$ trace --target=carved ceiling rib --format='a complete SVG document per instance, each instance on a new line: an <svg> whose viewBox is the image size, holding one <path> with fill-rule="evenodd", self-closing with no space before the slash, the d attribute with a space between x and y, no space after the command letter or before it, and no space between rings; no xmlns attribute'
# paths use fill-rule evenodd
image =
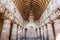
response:
<svg viewBox="0 0 60 40"><path fill-rule="evenodd" d="M35 17L34 19L36 20L40 18L40 17L43 13L46 7L49 2L49 0L13 0L18 9L21 13L22 17L26 20L28 20L30 10L31 12L31 9Z"/></svg>

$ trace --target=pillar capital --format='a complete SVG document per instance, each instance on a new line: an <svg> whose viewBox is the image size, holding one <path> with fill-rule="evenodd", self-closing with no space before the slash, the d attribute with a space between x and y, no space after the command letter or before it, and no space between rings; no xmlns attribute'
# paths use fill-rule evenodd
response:
<svg viewBox="0 0 60 40"><path fill-rule="evenodd" d="M4 20L10 20L8 17L4 16Z"/></svg>
<svg viewBox="0 0 60 40"><path fill-rule="evenodd" d="M0 19L3 19L4 21L4 13L0 13Z"/></svg>
<svg viewBox="0 0 60 40"><path fill-rule="evenodd" d="M60 19L60 15L56 18L59 19Z"/></svg>
<svg viewBox="0 0 60 40"><path fill-rule="evenodd" d="M53 24L54 22L55 21L51 21L47 24Z"/></svg>
<svg viewBox="0 0 60 40"><path fill-rule="evenodd" d="M13 19L12 22L13 24L17 24Z"/></svg>

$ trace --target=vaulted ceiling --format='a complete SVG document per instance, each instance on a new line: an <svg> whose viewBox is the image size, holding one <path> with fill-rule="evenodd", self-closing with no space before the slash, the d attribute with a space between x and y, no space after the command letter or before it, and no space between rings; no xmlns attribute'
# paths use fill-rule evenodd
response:
<svg viewBox="0 0 60 40"><path fill-rule="evenodd" d="M20 12L22 16L25 20L28 20L29 14L31 10L33 13L35 18L34 19L36 20L40 18L40 17L43 13L45 9L49 2L49 0L13 0L16 6Z"/></svg>

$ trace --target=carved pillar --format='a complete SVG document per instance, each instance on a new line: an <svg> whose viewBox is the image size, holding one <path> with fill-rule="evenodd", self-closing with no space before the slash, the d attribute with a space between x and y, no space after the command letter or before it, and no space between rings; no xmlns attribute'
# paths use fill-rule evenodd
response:
<svg viewBox="0 0 60 40"><path fill-rule="evenodd" d="M47 24L45 25L46 27L46 40L49 40L48 28Z"/></svg>
<svg viewBox="0 0 60 40"><path fill-rule="evenodd" d="M39 36L40 38L39 29L40 28L37 28L37 39L40 40Z"/></svg>
<svg viewBox="0 0 60 40"><path fill-rule="evenodd" d="M54 24L54 22L53 21L49 22L51 23L53 32L54 38L54 40L56 39L55 29Z"/></svg>
<svg viewBox="0 0 60 40"><path fill-rule="evenodd" d="M27 40L27 29L25 29L25 40Z"/></svg>
<svg viewBox="0 0 60 40"><path fill-rule="evenodd" d="M48 30L46 28L46 24L44 27L44 40L47 40L48 36L47 38L48 32L47 33Z"/></svg>
<svg viewBox="0 0 60 40"><path fill-rule="evenodd" d="M55 35L53 30L54 30L51 22L47 24L48 30L50 31L48 31L50 35L49 36L49 40L55 40L55 36L53 35Z"/></svg>
<svg viewBox="0 0 60 40"><path fill-rule="evenodd" d="M17 36L16 38L17 34L17 24L15 23L13 23L12 33L11 38L11 40L16 40Z"/></svg>
<svg viewBox="0 0 60 40"><path fill-rule="evenodd" d="M43 40L43 27L41 27L41 40Z"/></svg>
<svg viewBox="0 0 60 40"><path fill-rule="evenodd" d="M4 18L4 13L0 13L0 38L1 40L1 35L3 26ZM0 6L1 6L1 5L0 4Z"/></svg>
<svg viewBox="0 0 60 40"><path fill-rule="evenodd" d="M21 36L22 40L23 40L23 29L22 29L22 33L21 34L22 36ZM21 27L22 28L22 27Z"/></svg>
<svg viewBox="0 0 60 40"><path fill-rule="evenodd" d="M1 40L9 40L9 39L10 27L11 21L9 20L4 20L3 29L2 28Z"/></svg>
<svg viewBox="0 0 60 40"><path fill-rule="evenodd" d="M11 23L10 31L9 36L9 40L11 40L12 33L12 29L13 25L12 24L13 24L11 20Z"/></svg>
<svg viewBox="0 0 60 40"><path fill-rule="evenodd" d="M55 21L54 19L54 23L55 31L55 35L57 38L57 36L60 32L60 19L56 19Z"/></svg>
<svg viewBox="0 0 60 40"><path fill-rule="evenodd" d="M0 38L1 40L1 36L3 25L3 20L0 19Z"/></svg>
<svg viewBox="0 0 60 40"><path fill-rule="evenodd" d="M38 40L38 28L35 29L36 34L36 38L34 39Z"/></svg>
<svg viewBox="0 0 60 40"><path fill-rule="evenodd" d="M23 29L23 40L25 40L25 29Z"/></svg>
<svg viewBox="0 0 60 40"><path fill-rule="evenodd" d="M44 25L42 28L43 34L43 38L42 36L43 40L44 40Z"/></svg>
<svg viewBox="0 0 60 40"><path fill-rule="evenodd" d="M17 31L16 40L18 40L18 27L19 25L17 23Z"/></svg>
<svg viewBox="0 0 60 40"><path fill-rule="evenodd" d="M20 35L21 37L20 33L21 34L20 26L18 26L18 40L20 40Z"/></svg>
<svg viewBox="0 0 60 40"><path fill-rule="evenodd" d="M23 32L21 31L23 31L21 26L20 25L20 30L21 32L20 36L20 40L23 40Z"/></svg>
<svg viewBox="0 0 60 40"><path fill-rule="evenodd" d="M41 33L41 28L39 28L40 38L40 40L42 40Z"/></svg>

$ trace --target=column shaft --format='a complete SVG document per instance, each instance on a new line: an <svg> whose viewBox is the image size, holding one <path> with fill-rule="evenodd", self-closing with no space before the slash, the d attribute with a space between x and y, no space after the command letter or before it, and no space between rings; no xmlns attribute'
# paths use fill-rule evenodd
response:
<svg viewBox="0 0 60 40"><path fill-rule="evenodd" d="M18 40L20 40L20 35L21 37L20 33L21 34L20 26L18 26Z"/></svg>
<svg viewBox="0 0 60 40"><path fill-rule="evenodd" d="M40 38L39 29L40 28L37 28L37 39L40 40L39 36Z"/></svg>
<svg viewBox="0 0 60 40"><path fill-rule="evenodd" d="M46 40L49 40L48 28L46 24L46 36L47 34Z"/></svg>
<svg viewBox="0 0 60 40"><path fill-rule="evenodd" d="M52 29L52 24L50 23L48 23L46 29L47 30L48 28L48 32L49 36L48 34L49 40L54 40L54 37Z"/></svg>
<svg viewBox="0 0 60 40"><path fill-rule="evenodd" d="M9 40L9 36L10 30L10 25L11 21L9 20L4 20L3 29L2 28L1 40Z"/></svg>
<svg viewBox="0 0 60 40"><path fill-rule="evenodd" d="M16 40L17 30L17 24L14 23L13 26L12 31L11 40Z"/></svg>
<svg viewBox="0 0 60 40"><path fill-rule="evenodd" d="M12 30L12 22L11 20L11 25L10 29L9 40L11 40Z"/></svg>
<svg viewBox="0 0 60 40"><path fill-rule="evenodd" d="M25 29L23 29L23 40L25 40Z"/></svg>
<svg viewBox="0 0 60 40"><path fill-rule="evenodd" d="M56 39L55 29L54 24L53 22L52 24L52 28L54 36L54 40Z"/></svg>
<svg viewBox="0 0 60 40"><path fill-rule="evenodd" d="M40 40L41 40L41 28L39 28L40 36Z"/></svg>
<svg viewBox="0 0 60 40"><path fill-rule="evenodd" d="M41 40L43 40L43 27L41 27Z"/></svg>
<svg viewBox="0 0 60 40"><path fill-rule="evenodd" d="M1 40L1 36L3 25L3 20L0 20L0 38Z"/></svg>

